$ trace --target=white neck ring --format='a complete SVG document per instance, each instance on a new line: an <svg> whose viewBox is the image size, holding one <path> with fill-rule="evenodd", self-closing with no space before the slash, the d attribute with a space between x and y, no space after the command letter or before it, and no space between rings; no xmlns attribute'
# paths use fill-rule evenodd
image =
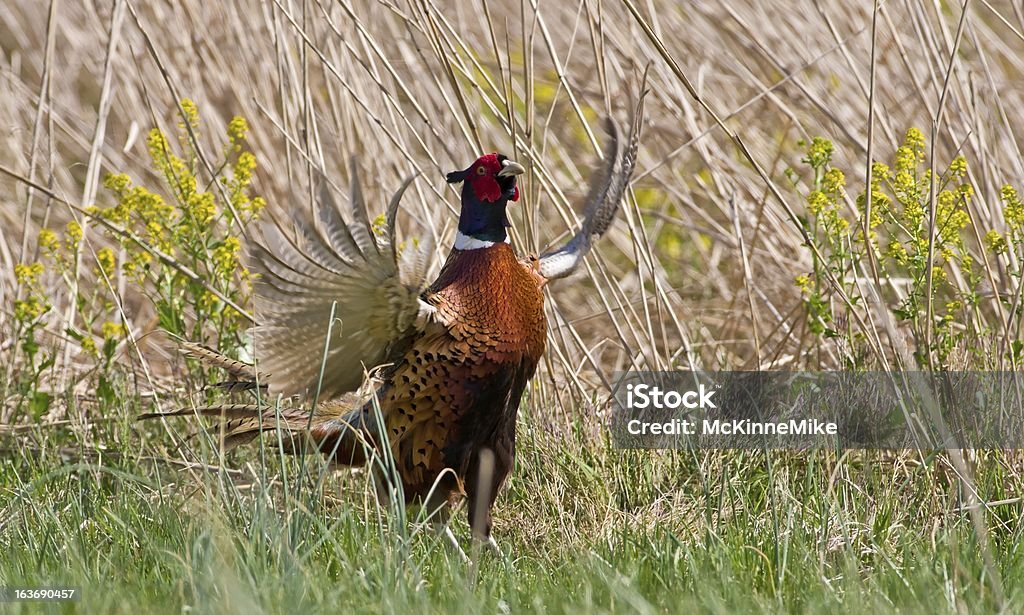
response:
<svg viewBox="0 0 1024 615"><path fill-rule="evenodd" d="M456 235L453 247L459 250L472 250L492 247L499 242L484 240L468 236L459 231ZM507 235L503 243L510 243L510 239Z"/></svg>

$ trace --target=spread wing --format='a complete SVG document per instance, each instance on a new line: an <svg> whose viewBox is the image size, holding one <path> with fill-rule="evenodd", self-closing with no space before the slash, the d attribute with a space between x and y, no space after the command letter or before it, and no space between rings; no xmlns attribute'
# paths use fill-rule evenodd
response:
<svg viewBox="0 0 1024 615"><path fill-rule="evenodd" d="M427 243L398 250L395 232L398 205L403 194L415 176L408 178L388 204L384 227L375 233L370 223L353 160L348 215L332 198L325 180L321 180L313 224L297 216L293 222L295 234L286 233L278 223L267 223L253 252L253 269L261 274L257 282L255 345L260 371L268 373L271 393L297 393L319 391L322 396L334 396L360 388L365 371L388 361L394 348L401 346L427 323L432 308L418 299L425 286L433 246ZM322 366L326 346L326 364Z"/></svg>
<svg viewBox="0 0 1024 615"><path fill-rule="evenodd" d="M622 144L617 126L611 118L606 120L606 127L609 137L604 154L605 165L592 176L584 207L584 219L578 232L571 240L561 247L545 253L539 258L538 271L544 278L553 279L566 277L575 271L591 248L592 242L603 235L610 226L618 210L635 166L643 114L643 104L645 92L642 92L633 116L626 144Z"/></svg>

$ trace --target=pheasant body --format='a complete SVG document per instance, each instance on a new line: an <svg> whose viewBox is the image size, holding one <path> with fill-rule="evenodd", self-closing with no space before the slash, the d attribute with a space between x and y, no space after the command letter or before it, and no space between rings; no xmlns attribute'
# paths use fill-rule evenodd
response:
<svg viewBox="0 0 1024 615"><path fill-rule="evenodd" d="M424 497L447 467L453 469L456 480L445 486L454 495L463 491L474 492L478 485L461 484L470 474L478 452L485 447L493 451L498 459L493 474L495 493L510 469L514 450L514 428L521 396L544 350L546 329L542 294L536 278L516 257L508 243L497 243L490 247L474 250L453 250L438 278L424 294L448 326L424 333L396 366L379 393L387 433L407 497Z"/></svg>
<svg viewBox="0 0 1024 615"><path fill-rule="evenodd" d="M354 168L350 213L346 216L323 189L315 225L296 220L294 238L273 225L264 231L264 242L256 246L255 265L261 276L256 297L266 305L254 339L270 376L191 344L184 351L224 368L232 379L222 386L231 391L257 386L272 393L317 392L326 400L310 411L243 404L186 409L154 416L197 414L220 417L224 422L210 429L219 431L225 446L243 444L272 429L283 430L282 446L291 453L308 440L338 465L362 465L377 451L389 450L406 499L440 510L443 523L452 504L466 496L474 537L490 541L492 505L514 462L516 421L521 398L545 350L546 326L542 288L549 279L566 276L578 266L593 241L609 227L634 166L638 133L636 121L624 150L612 123L605 167L592 181L582 228L567 245L534 259L519 260L508 241L506 206L520 198L516 178L525 169L500 154L485 154L466 169L448 174L448 183L463 183L458 239L433 283L424 284L426 250L398 254L395 245L395 219L402 188L389 205L383 238L371 231ZM366 370L377 371L379 383L368 402L352 395ZM310 359L317 348L325 348L326 366ZM330 333L329 322L339 323L340 333Z"/></svg>

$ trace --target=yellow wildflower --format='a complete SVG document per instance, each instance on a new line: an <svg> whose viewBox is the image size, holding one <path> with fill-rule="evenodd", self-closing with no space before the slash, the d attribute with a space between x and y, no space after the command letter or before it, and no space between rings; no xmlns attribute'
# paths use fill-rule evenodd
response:
<svg viewBox="0 0 1024 615"><path fill-rule="evenodd" d="M78 245L83 236L83 230L79 223L75 221L71 221L66 225L65 235L69 245L73 247Z"/></svg>
<svg viewBox="0 0 1024 615"><path fill-rule="evenodd" d="M260 197L254 197L248 204L247 211L255 216L259 214L266 206L266 202L264 198Z"/></svg>
<svg viewBox="0 0 1024 615"><path fill-rule="evenodd" d="M1024 205L1012 185L1007 184L1002 187L1001 192L1001 199L1004 205L1004 216L1009 226L1016 231L1024 227Z"/></svg>
<svg viewBox="0 0 1024 615"><path fill-rule="evenodd" d="M894 168L898 174L903 173L910 174L917 168L918 162L918 158L914 150L906 146L902 146L896 149L894 160Z"/></svg>
<svg viewBox="0 0 1024 615"><path fill-rule="evenodd" d="M919 128L911 127L906 132L904 140L904 146L908 148L914 153L923 158L923 154L925 145L925 137Z"/></svg>
<svg viewBox="0 0 1024 615"><path fill-rule="evenodd" d="M204 227L210 224L213 220L216 213L216 206L213 193L205 192L203 193L195 193L186 201L186 212L191 215L200 227Z"/></svg>
<svg viewBox="0 0 1024 615"><path fill-rule="evenodd" d="M967 173L967 161L963 155L958 155L950 164L949 170L952 175L957 178L962 178Z"/></svg>
<svg viewBox="0 0 1024 615"><path fill-rule="evenodd" d="M1007 251L1007 243L1005 237L995 230L991 230L984 236L984 243L989 250L995 254L1001 254Z"/></svg>
<svg viewBox="0 0 1024 615"><path fill-rule="evenodd" d="M198 128L199 124L199 118L197 106L195 104L191 99L186 98L181 100L181 106L184 116L184 122L179 122L179 127L184 130L185 126L185 122L194 129Z"/></svg>
<svg viewBox="0 0 1024 615"><path fill-rule="evenodd" d="M50 306L42 301L37 296L30 296L23 300L14 301L15 312L15 316L17 320L24 322L35 320L50 310Z"/></svg>
<svg viewBox="0 0 1024 615"><path fill-rule="evenodd" d="M808 210L812 215L817 216L829 206L829 198L822 191L815 190L808 195Z"/></svg>
<svg viewBox="0 0 1024 615"><path fill-rule="evenodd" d="M38 278L45 270L45 266L41 262L31 263L32 264L19 263L15 265L14 271L17 282L21 285L27 285L34 284Z"/></svg>
<svg viewBox="0 0 1024 615"><path fill-rule="evenodd" d="M131 187L131 181L129 176L125 174L108 174L104 179L103 184L106 188L118 195L122 195L125 191Z"/></svg>
<svg viewBox="0 0 1024 615"><path fill-rule="evenodd" d="M881 162L874 162L872 165L872 178L873 182L878 181L887 181L890 177L890 171L889 166Z"/></svg>
<svg viewBox="0 0 1024 615"><path fill-rule="evenodd" d="M40 230L38 237L38 245L48 252L55 252L59 247L59 241L56 234L52 230L45 228Z"/></svg>
<svg viewBox="0 0 1024 615"><path fill-rule="evenodd" d="M247 122L242 116L235 116L230 122L227 129L227 135L230 142L240 148L240 142L246 139L248 128Z"/></svg>
<svg viewBox="0 0 1024 615"><path fill-rule="evenodd" d="M213 250L213 258L216 269L222 274L228 274L234 269L238 262L237 255L241 246L239 239L236 237L228 237L218 246Z"/></svg>
<svg viewBox="0 0 1024 615"><path fill-rule="evenodd" d="M909 261L909 256L905 247L901 242L894 240L889 243L887 249L887 254L892 260L901 265L906 265Z"/></svg>
<svg viewBox="0 0 1024 615"><path fill-rule="evenodd" d="M909 195L915 195L917 191L917 184L911 173L905 170L902 170L897 172L893 180L893 188L897 191Z"/></svg>
<svg viewBox="0 0 1024 615"><path fill-rule="evenodd" d="M831 169L826 172L823 181L823 189L827 192L838 193L845 185L845 175L840 169Z"/></svg>
<svg viewBox="0 0 1024 615"><path fill-rule="evenodd" d="M830 162L833 151L833 144L830 140L820 137L814 137L809 147L805 161L814 168L821 168Z"/></svg>
<svg viewBox="0 0 1024 615"><path fill-rule="evenodd" d="M240 154L234 168L234 175L235 179L238 183L238 190L248 186L251 181L253 173L257 165L255 156L250 152L247 151Z"/></svg>
<svg viewBox="0 0 1024 615"><path fill-rule="evenodd" d="M101 326L101 333L104 340L114 339L127 334L127 328L123 323L119 323L108 321Z"/></svg>
<svg viewBox="0 0 1024 615"><path fill-rule="evenodd" d="M112 249L108 247L104 247L97 251L96 256L98 267L103 274L110 276L114 273L116 262L116 257Z"/></svg>
<svg viewBox="0 0 1024 615"><path fill-rule="evenodd" d="M218 304L219 300L216 295L208 291L204 291L200 297L198 303L198 307L203 310L209 312L213 311Z"/></svg>

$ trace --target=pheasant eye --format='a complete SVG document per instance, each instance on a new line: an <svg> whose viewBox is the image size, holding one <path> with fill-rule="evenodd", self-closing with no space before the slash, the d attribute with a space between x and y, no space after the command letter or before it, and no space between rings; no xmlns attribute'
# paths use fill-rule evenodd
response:
<svg viewBox="0 0 1024 615"><path fill-rule="evenodd" d="M487 170L484 166L478 166L476 170L477 175L478 175L482 176L486 174Z"/></svg>

